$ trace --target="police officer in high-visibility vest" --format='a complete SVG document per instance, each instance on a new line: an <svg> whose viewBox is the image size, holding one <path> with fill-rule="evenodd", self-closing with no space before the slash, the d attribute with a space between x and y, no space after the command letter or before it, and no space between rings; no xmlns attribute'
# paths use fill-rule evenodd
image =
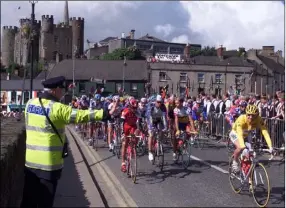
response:
<svg viewBox="0 0 286 208"><path fill-rule="evenodd" d="M43 82L44 90L37 98L30 99L27 103L25 111L26 133L26 149L25 172L25 182L22 202L21 207L52 207L57 186L57 183L60 178L63 167L66 143L64 133L65 125L69 124L94 121L105 120L109 118L109 113L104 110L78 110L66 105L60 103L59 100L62 96L65 80L62 76L49 79Z"/></svg>

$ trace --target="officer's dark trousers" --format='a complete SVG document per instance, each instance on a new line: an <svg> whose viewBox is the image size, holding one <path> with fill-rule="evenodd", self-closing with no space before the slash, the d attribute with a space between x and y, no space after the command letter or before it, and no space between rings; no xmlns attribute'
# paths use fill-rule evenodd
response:
<svg viewBox="0 0 286 208"><path fill-rule="evenodd" d="M23 197L21 205L21 207L30 208L38 207L39 208L49 208L53 207L53 204L58 181L57 180L51 181L47 180L37 177L37 175L32 172L28 171L25 171L25 183L23 193Z"/></svg>

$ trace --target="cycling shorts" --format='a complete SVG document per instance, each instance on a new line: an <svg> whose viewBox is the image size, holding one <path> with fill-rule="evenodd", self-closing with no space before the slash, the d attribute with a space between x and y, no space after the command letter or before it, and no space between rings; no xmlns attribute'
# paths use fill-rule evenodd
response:
<svg viewBox="0 0 286 208"><path fill-rule="evenodd" d="M178 123L179 130L182 131L189 131L190 129L190 124L188 123Z"/></svg>

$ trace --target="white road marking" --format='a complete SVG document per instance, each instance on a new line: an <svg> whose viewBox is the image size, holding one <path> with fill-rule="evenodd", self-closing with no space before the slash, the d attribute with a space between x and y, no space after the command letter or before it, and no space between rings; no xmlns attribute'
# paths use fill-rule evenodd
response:
<svg viewBox="0 0 286 208"><path fill-rule="evenodd" d="M215 170L219 170L217 171L221 172L225 174L228 174L229 172L215 165L213 165L203 160L192 155L191 154L190 158L198 161L215 169Z"/></svg>

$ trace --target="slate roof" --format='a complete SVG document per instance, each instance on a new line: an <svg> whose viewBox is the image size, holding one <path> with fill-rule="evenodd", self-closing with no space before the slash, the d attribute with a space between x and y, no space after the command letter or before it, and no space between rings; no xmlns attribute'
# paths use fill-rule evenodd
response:
<svg viewBox="0 0 286 208"><path fill-rule="evenodd" d="M119 37L108 37L98 42L102 45L103 44L109 44L107 43L111 40L117 39Z"/></svg>
<svg viewBox="0 0 286 208"><path fill-rule="evenodd" d="M276 62L272 59L265 57L266 56L257 55L257 56L267 67L271 69L275 72L282 74L285 74L285 67L281 65L282 64Z"/></svg>
<svg viewBox="0 0 286 208"><path fill-rule="evenodd" d="M75 80L88 80L92 77L96 79L113 80L122 80L123 66L123 60L76 60L75 63ZM147 65L146 61L138 60L127 60L127 65L125 68L125 80L147 80ZM73 65L72 60L63 60L54 67L51 71L47 77L65 76L67 80L72 80L73 69Z"/></svg>
<svg viewBox="0 0 286 208"><path fill-rule="evenodd" d="M165 43L167 42L153 36L151 36L148 34L146 34L146 35L139 38L137 39L139 40L143 40L157 42L165 42Z"/></svg>
<svg viewBox="0 0 286 208"><path fill-rule="evenodd" d="M233 66L243 66L250 67L254 65L248 60L241 57L237 57L233 56L222 60L218 57L216 56L197 56L190 59L193 64L202 65L207 65L224 66L228 65Z"/></svg>
<svg viewBox="0 0 286 208"><path fill-rule="evenodd" d="M23 84L23 80L1 80L1 91L21 90L22 90ZM33 89L36 90L41 90L43 89L42 80L33 80ZM24 90L30 90L30 80L25 80L25 83Z"/></svg>

